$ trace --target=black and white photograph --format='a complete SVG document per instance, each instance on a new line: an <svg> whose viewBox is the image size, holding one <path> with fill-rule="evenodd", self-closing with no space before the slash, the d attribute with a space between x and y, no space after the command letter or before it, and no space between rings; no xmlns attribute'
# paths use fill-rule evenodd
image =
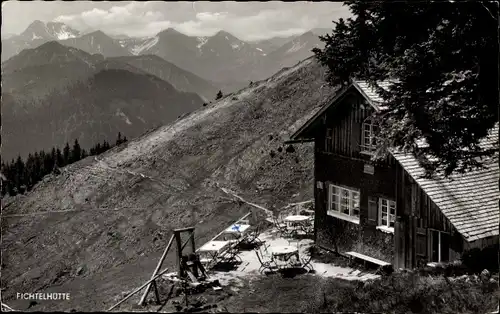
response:
<svg viewBox="0 0 500 314"><path fill-rule="evenodd" d="M499 313L500 166L499 139L500 93L500 1L347 1L267 1L263 2L209 1L5 1L1 2L1 124L0 299L2 312L299 313Z"/></svg>

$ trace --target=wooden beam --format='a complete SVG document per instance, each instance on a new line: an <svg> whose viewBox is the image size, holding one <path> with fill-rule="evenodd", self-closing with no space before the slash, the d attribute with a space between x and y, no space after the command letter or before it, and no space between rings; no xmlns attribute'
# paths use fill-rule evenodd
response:
<svg viewBox="0 0 500 314"><path fill-rule="evenodd" d="M108 313L110 311L122 303L127 300L132 296L141 290L149 284L161 276L168 271L168 268L166 268L153 278L149 280L140 287L135 290L119 302L114 305L108 309L107 308Z"/></svg>
<svg viewBox="0 0 500 314"><path fill-rule="evenodd" d="M224 233L226 229L231 227L234 223L230 223L232 224L225 228L223 230L210 240L207 242L210 242L214 240L222 234ZM247 214L235 221L237 222L241 220L246 218L247 217L252 213L250 212L247 213Z"/></svg>
<svg viewBox="0 0 500 314"><path fill-rule="evenodd" d="M154 287L155 296L156 298L157 304L160 304L161 302L158 289L157 286L156 281L153 281L152 283Z"/></svg>
<svg viewBox="0 0 500 314"><path fill-rule="evenodd" d="M180 235L181 235L179 230L175 230L175 234L177 250L177 256L178 274L178 278L182 279L183 278L182 267L182 248L181 239Z"/></svg>
<svg viewBox="0 0 500 314"><path fill-rule="evenodd" d="M192 231L196 228L194 227L185 227L187 228L175 229L174 228L174 232L179 232Z"/></svg>
<svg viewBox="0 0 500 314"><path fill-rule="evenodd" d="M151 277L152 278L154 278L160 269L163 263L172 244L174 239L174 235L172 235L169 242L164 251ZM151 284L149 284L146 289L140 301L139 300L139 305L143 305L150 290L151 286Z"/></svg>
<svg viewBox="0 0 500 314"><path fill-rule="evenodd" d="M190 235L182 245L181 248L181 252L183 251L185 247L191 239L192 240L194 241L194 231L190 233ZM193 246L194 248L194 245Z"/></svg>
<svg viewBox="0 0 500 314"><path fill-rule="evenodd" d="M195 231L194 229L191 233L190 239L191 239L192 252L195 253L196 249L195 251L195 244L194 231Z"/></svg>

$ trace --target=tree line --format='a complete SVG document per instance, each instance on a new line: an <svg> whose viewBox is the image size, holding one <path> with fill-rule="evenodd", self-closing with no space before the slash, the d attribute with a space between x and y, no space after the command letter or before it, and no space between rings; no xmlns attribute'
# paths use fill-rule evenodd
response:
<svg viewBox="0 0 500 314"><path fill-rule="evenodd" d="M11 196L24 193L31 190L35 184L42 180L45 175L52 173L59 173L59 168L73 163L90 156L98 155L117 145L127 142L127 138L122 136L119 131L115 145L111 145L106 140L91 147L89 152L82 148L76 138L71 148L68 141L63 149L56 147L47 152L43 150L28 155L27 159L23 160L20 156L6 163L2 160L1 167L2 176L1 193L2 197L8 193Z"/></svg>

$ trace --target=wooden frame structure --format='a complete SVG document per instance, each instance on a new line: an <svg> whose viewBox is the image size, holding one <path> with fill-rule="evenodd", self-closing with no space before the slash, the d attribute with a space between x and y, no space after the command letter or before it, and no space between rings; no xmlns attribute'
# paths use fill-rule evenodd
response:
<svg viewBox="0 0 500 314"><path fill-rule="evenodd" d="M194 231L196 227L186 227L188 228L175 229L151 277L148 281L132 292L120 301L109 308L107 311L111 311L118 306L143 289L146 288L138 304L140 305L144 305L147 297L152 287L153 287L157 304L161 304L156 280L168 271L168 267L161 271L160 270L171 247L175 239L176 245L177 257L176 255L178 273L177 273L179 281L185 284L189 280L194 283L198 283L198 278L208 278L208 274L202 264L200 263L195 245ZM252 213L250 212L235 221L238 222L248 217ZM188 233L189 235L187 239L182 243L182 233ZM189 253L185 254L184 255L185 249L189 243L191 249ZM224 230L211 239L213 240L222 234L225 230Z"/></svg>

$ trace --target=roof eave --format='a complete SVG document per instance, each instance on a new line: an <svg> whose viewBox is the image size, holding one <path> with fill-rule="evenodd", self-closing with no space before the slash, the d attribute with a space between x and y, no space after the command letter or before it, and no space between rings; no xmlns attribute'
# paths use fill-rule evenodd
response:
<svg viewBox="0 0 500 314"><path fill-rule="evenodd" d="M290 140L305 140L311 138L305 134L309 131L309 130L325 112L345 96L350 89L352 88L353 84L350 84L341 91L335 95L333 99L329 101L312 117L301 126L295 133L291 135Z"/></svg>

